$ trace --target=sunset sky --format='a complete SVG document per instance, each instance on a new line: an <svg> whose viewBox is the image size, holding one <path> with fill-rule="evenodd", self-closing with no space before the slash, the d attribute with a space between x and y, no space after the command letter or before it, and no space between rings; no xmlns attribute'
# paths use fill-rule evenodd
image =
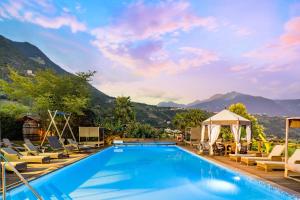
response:
<svg viewBox="0 0 300 200"><path fill-rule="evenodd" d="M16 41L27 41L39 47L50 59L70 72L93 70L97 71L92 84L105 93L112 96L130 96L135 101L156 104L161 101L174 101L178 103L188 103L197 99L205 99L216 93L223 93L234 91L277 99L300 98L300 1L292 0L228 0L154 1L94 0L73 1L69 0L41 0L37 1L23 0L0 0L0 34Z"/></svg>

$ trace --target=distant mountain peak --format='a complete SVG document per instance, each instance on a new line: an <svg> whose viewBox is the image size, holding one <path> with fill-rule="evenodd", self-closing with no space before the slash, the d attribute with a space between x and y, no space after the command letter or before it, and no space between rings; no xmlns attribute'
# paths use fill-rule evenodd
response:
<svg viewBox="0 0 300 200"><path fill-rule="evenodd" d="M170 101L164 101L166 102L161 102L156 105L159 107L173 107L182 108L186 106L184 104L180 104Z"/></svg>
<svg viewBox="0 0 300 200"><path fill-rule="evenodd" d="M287 116L300 115L300 100L274 100L259 96L254 96L233 91L225 94L218 94L214 95L208 99L200 102L200 103L186 106L189 108L197 108L202 109L213 112L217 112L220 111L226 107L228 107L232 104L237 103L241 103L245 104L249 112L255 114L266 114L270 116Z"/></svg>

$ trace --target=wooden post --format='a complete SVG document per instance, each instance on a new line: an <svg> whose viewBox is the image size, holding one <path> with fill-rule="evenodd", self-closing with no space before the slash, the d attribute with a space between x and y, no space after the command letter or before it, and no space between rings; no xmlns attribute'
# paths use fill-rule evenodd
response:
<svg viewBox="0 0 300 200"><path fill-rule="evenodd" d="M288 177L288 171L287 167L288 157L288 145L289 129L289 119L286 119L286 130L285 145L285 169L284 176L287 177Z"/></svg>
<svg viewBox="0 0 300 200"><path fill-rule="evenodd" d="M237 134L237 139L236 143L235 154L239 153L238 152L238 146L240 138L238 137L240 137L239 133L240 129L240 123L238 118L237 127L238 125Z"/></svg>

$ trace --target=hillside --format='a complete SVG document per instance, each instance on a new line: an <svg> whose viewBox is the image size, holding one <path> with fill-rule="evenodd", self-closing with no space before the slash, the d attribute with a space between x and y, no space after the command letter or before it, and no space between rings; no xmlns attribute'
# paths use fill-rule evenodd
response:
<svg viewBox="0 0 300 200"><path fill-rule="evenodd" d="M37 47L27 42L18 42L12 41L0 35L0 78L7 79L8 67L9 66L13 68L19 72L25 74L28 70L32 70L33 73L38 70L49 69L53 70L59 74L70 73L66 71L62 68L53 62ZM160 107L139 103L134 103L137 115L137 120L141 122L145 122L157 127L163 127L168 126L166 122L171 120L176 113L177 112L169 108L158 108ZM91 85L89 85L91 93L91 97L92 105L96 107L102 111L99 113L111 113L111 108L113 107L114 99L116 98L107 95L97 89Z"/></svg>

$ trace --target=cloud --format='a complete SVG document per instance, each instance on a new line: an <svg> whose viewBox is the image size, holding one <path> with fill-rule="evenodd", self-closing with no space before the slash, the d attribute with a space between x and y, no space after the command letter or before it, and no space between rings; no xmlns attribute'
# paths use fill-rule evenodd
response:
<svg viewBox="0 0 300 200"><path fill-rule="evenodd" d="M285 32L280 38L280 44L286 46L300 45L300 17L295 17L288 21L285 25Z"/></svg>
<svg viewBox="0 0 300 200"><path fill-rule="evenodd" d="M64 11L60 12L56 15L48 15L44 10L54 12L55 8L47 1L38 1L38 3L30 1L8 0L10 1L0 3L0 17L7 19L13 19L34 24L41 26L45 28L58 29L65 26L70 28L73 33L80 31L85 31L88 29L84 23L78 21L77 18L71 15Z"/></svg>
<svg viewBox="0 0 300 200"><path fill-rule="evenodd" d="M245 37L253 34L253 32L246 28L237 28L235 31L235 32L238 36Z"/></svg>
<svg viewBox="0 0 300 200"><path fill-rule="evenodd" d="M244 54L245 57L255 61L256 65L253 64L253 69L258 69L264 72L273 72L286 71L297 67L300 62L299 51L300 53L300 17L294 17L284 24L284 32L274 42L264 45L264 46Z"/></svg>
<svg viewBox="0 0 300 200"><path fill-rule="evenodd" d="M182 53L185 49L180 49L180 58L176 59L169 52L166 47L168 39L173 39L182 32L187 32L197 27L201 27L211 31L215 30L217 26L215 19L211 17L200 17L194 14L189 8L189 2L178 2L164 1L154 5L140 2L129 5L119 16L112 20L112 24L107 26L96 28L90 32L95 38L92 42L100 51L104 56L118 65L129 68L137 74L146 76L156 75L162 73L175 73L193 67L198 67L217 60L217 56L213 53L200 49L196 52L188 52ZM191 59L188 53L199 57Z"/></svg>
<svg viewBox="0 0 300 200"><path fill-rule="evenodd" d="M243 72L249 69L251 69L252 66L249 64L239 64L241 65L237 65L230 67L230 71L237 72Z"/></svg>
<svg viewBox="0 0 300 200"><path fill-rule="evenodd" d="M145 88L144 86L143 88L139 88L137 92L136 97L145 97L150 98L154 100L161 101L161 100L168 101L177 101L181 99L181 97L177 96L176 96L173 94L168 93L168 92L157 89Z"/></svg>

